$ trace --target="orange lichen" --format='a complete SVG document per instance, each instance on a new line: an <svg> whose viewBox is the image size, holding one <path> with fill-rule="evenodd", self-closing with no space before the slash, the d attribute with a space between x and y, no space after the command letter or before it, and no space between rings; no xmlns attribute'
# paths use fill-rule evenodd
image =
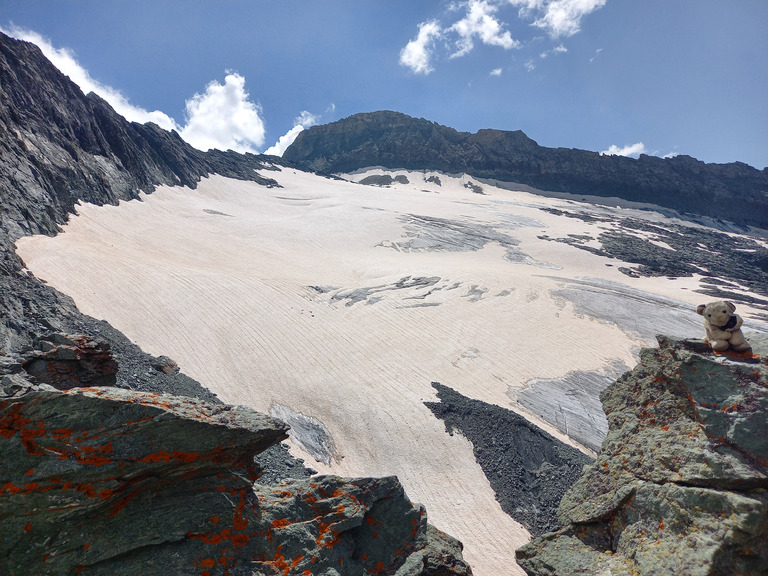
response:
<svg viewBox="0 0 768 576"><path fill-rule="evenodd" d="M45 435L46 431L42 422L34 423L22 415L24 404L14 404L6 416L0 419L0 435L7 440L19 434L22 444L29 455L44 455L37 445L35 439ZM8 406L9 402L1 402L0 408L4 408Z"/></svg>
<svg viewBox="0 0 768 576"><path fill-rule="evenodd" d="M289 563L282 554L278 552L273 560L269 561L263 560L262 562L276 567L278 570L282 571L283 576L287 576L303 559L303 555L300 555L294 559ZM301 574L311 574L310 570L304 570Z"/></svg>
<svg viewBox="0 0 768 576"><path fill-rule="evenodd" d="M149 454L137 460L140 462L147 463L155 463L176 461L180 461L186 463L192 463L200 457L199 453L193 452L183 452L175 450L171 453L164 451Z"/></svg>

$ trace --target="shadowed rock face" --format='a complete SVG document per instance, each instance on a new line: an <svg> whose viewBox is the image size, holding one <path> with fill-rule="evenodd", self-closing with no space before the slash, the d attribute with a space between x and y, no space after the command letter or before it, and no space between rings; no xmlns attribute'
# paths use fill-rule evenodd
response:
<svg viewBox="0 0 768 576"><path fill-rule="evenodd" d="M286 437L287 425L246 408L209 404L193 399L103 387L57 391L47 387L11 397L0 397L0 502L0 572L4 574L226 574L230 573L303 574L305 570L330 574L391 573L406 565L408 574L460 575L472 573L462 560L460 543L428 526L424 507L411 504L396 478L350 480L333 477L287 480L275 485L258 485L253 456Z"/></svg>
<svg viewBox="0 0 768 576"><path fill-rule="evenodd" d="M26 233L53 233L73 210L75 202L82 200L99 205L138 197L138 190L151 191L158 184L195 186L202 176L213 173L257 181L267 185L277 185L274 181L258 175L253 169L264 169L265 163L255 156L221 152L207 153L192 148L174 132L168 132L153 124L130 123L117 113L102 99L93 93L86 95L47 60L35 45L0 35L0 137L4 143L3 160L0 170L4 210L0 216L4 228L14 238Z"/></svg>
<svg viewBox="0 0 768 576"><path fill-rule="evenodd" d="M515 182L543 190L619 198L652 204L736 223L768 228L768 170L758 170L742 163L706 164L688 156L665 159L644 155L637 159L603 155L585 150L541 147L521 131L481 130L474 134L462 132L425 120L390 111L380 111L354 115L342 120L303 131L285 152L283 158L311 169L330 173L349 172L371 166L470 174L476 177Z"/></svg>
<svg viewBox="0 0 768 576"><path fill-rule="evenodd" d="M765 361L768 339L753 335L753 346L762 355L715 355L707 343L699 340L675 340L659 336L660 348L643 350L640 364L601 394L610 429L595 463L589 467L562 500L558 512L563 528L534 540L516 552L519 564L531 575L612 574L763 575L768 562L768 369Z"/></svg>
<svg viewBox="0 0 768 576"><path fill-rule="evenodd" d="M31 352L28 358L23 361L23 370L39 382L48 384L59 390L64 390L84 386L114 386L116 382L117 364L106 341L94 341L83 335L76 336L60 334L53 334L42 338L39 344L42 350Z"/></svg>

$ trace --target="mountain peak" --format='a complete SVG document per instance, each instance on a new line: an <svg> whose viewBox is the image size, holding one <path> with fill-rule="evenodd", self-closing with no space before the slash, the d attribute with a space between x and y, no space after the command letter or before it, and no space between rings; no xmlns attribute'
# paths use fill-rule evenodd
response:
<svg viewBox="0 0 768 576"><path fill-rule="evenodd" d="M330 124L315 126L302 132L282 157L314 171L342 173L375 166L393 169L434 170L449 173L466 173L476 177L521 184L544 191L624 199L733 223L768 229L768 170L759 171L743 163L707 164L687 156L666 159L645 155L635 159L576 149L542 147L521 131L482 129L475 133L461 132L427 120L392 111L380 111L354 115Z"/></svg>

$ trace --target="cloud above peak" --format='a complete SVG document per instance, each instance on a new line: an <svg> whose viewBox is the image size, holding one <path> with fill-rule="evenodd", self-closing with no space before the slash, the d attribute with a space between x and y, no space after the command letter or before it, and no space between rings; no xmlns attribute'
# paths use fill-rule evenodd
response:
<svg viewBox="0 0 768 576"><path fill-rule="evenodd" d="M457 50L449 56L453 58L465 55L474 48L474 40L476 36L483 44L501 47L505 49L510 49L518 46L519 42L512 38L509 31L503 30L504 24L499 22L493 15L499 8L486 0L470 0L467 4L466 16L447 29L447 33L455 32L459 37L455 43Z"/></svg>
<svg viewBox="0 0 768 576"><path fill-rule="evenodd" d="M302 111L300 115L294 121L294 125L287 133L280 137L276 143L263 152L264 154L282 156L285 151L294 141L300 132L318 123L321 117L306 111ZM335 105L332 104L328 110L335 110Z"/></svg>
<svg viewBox="0 0 768 576"><path fill-rule="evenodd" d="M225 77L223 85L214 80L209 83L203 93L196 94L186 101L186 124L180 131L181 136L194 147L203 150L207 150L215 148L225 150L230 149L240 152L254 152L265 143L265 128L260 105L254 103L249 100L249 95L245 89L245 78L236 72L229 72Z"/></svg>
<svg viewBox="0 0 768 576"><path fill-rule="evenodd" d="M555 39L572 36L580 31L581 18L604 6L608 0L506 0L511 4L519 8L519 16L523 19L533 19L532 25L545 31L551 37Z"/></svg>
<svg viewBox="0 0 768 576"><path fill-rule="evenodd" d="M637 158L641 154L646 154L646 148L642 141L636 143L627 145L623 147L619 147L616 145L612 145L606 150L600 153L604 155L614 155Z"/></svg>
<svg viewBox="0 0 768 576"><path fill-rule="evenodd" d="M442 29L437 21L429 21L419 24L419 30L416 38L408 42L406 46L400 51L400 64L410 68L414 73L427 75L434 70L430 63L434 47L435 40L440 38L443 33Z"/></svg>
<svg viewBox="0 0 768 576"><path fill-rule="evenodd" d="M449 46L453 46L453 51L449 54L449 58L457 58L466 55L474 48L476 39L486 45L502 47L506 50L519 46L519 42L512 38L510 32L504 29L504 24L493 15L498 11L498 0L470 0L451 5L451 11L457 11L464 8L465 16L447 27L443 27L436 19L420 23L417 36L400 51L400 64L409 68L416 74L429 75L434 69L431 63L438 40Z"/></svg>

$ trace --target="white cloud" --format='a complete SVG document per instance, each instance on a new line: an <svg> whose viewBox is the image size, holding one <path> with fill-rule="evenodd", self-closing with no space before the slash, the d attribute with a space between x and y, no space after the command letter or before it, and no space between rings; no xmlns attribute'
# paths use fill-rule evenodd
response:
<svg viewBox="0 0 768 576"><path fill-rule="evenodd" d="M536 66L532 60L527 60L524 64L525 69L529 72L535 70Z"/></svg>
<svg viewBox="0 0 768 576"><path fill-rule="evenodd" d="M265 129L261 114L261 106L249 101L249 96L245 89L245 78L236 72L228 72L223 85L214 80L209 83L202 94L196 94L186 101L186 124L180 131L182 137L191 145L204 151L214 148L224 150L230 149L240 152L256 152L257 148L263 145L265 137Z"/></svg>
<svg viewBox="0 0 768 576"><path fill-rule="evenodd" d="M265 150L263 154L282 156L285 151L293 142L301 131L317 123L320 117L303 110L299 117L295 118L295 125L272 146ZM335 104L328 108L335 110Z"/></svg>
<svg viewBox="0 0 768 576"><path fill-rule="evenodd" d="M611 145L607 150L600 152L604 155L616 155L636 158L641 154L645 154L646 150L645 146L641 141L636 143L627 145L621 148L615 145Z"/></svg>
<svg viewBox="0 0 768 576"><path fill-rule="evenodd" d="M670 159L675 157L679 155L679 153L677 152L671 152L663 156L664 159Z"/></svg>
<svg viewBox="0 0 768 576"><path fill-rule="evenodd" d="M474 46L473 38L477 36L484 44L510 49L518 46L519 42L513 39L508 31L503 30L503 25L493 15L499 8L485 0L470 0L467 4L467 12L465 17L452 25L447 31L456 33L460 36L456 43L457 49L450 58L460 57L471 51Z"/></svg>
<svg viewBox="0 0 768 576"><path fill-rule="evenodd" d="M439 24L435 21L430 21L419 24L419 31L417 37L409 42L401 51L400 56L400 64L409 67L414 73L426 75L433 71L430 62L434 45L434 41L442 35L442 30Z"/></svg>
<svg viewBox="0 0 768 576"><path fill-rule="evenodd" d="M548 57L551 54L557 55L558 54L563 54L568 52L568 50L565 46L561 44L553 48L553 49L542 52L539 56L543 59Z"/></svg>
<svg viewBox="0 0 768 576"><path fill-rule="evenodd" d="M106 100L117 112L128 120L142 123L153 122L165 129L178 129L176 122L163 112L156 110L150 112L132 104L117 90L101 83L91 77L87 70L79 64L73 52L66 48L55 48L48 39L34 31L11 25L8 29L0 27L0 31L7 35L36 44L47 58L64 74L68 76L85 93L94 92Z"/></svg>
<svg viewBox="0 0 768 576"><path fill-rule="evenodd" d="M519 7L519 14L521 18L528 19L534 18L532 25L546 31L551 38L570 37L580 31L581 18L586 15L604 6L607 0L507 0L510 4Z"/></svg>
<svg viewBox="0 0 768 576"><path fill-rule="evenodd" d="M500 76L502 73L502 68L497 68L495 69L494 69L490 72L490 76Z"/></svg>
<svg viewBox="0 0 768 576"><path fill-rule="evenodd" d="M451 2L447 7L452 19L456 18L455 12L464 11L463 17L449 25L444 25L436 20L420 23L417 37L409 42L400 52L400 64L409 67L413 72L426 75L434 70L431 64L436 48L436 41L441 40L454 48L449 58L461 57L472 51L477 40L486 45L502 47L506 50L521 47L521 42L513 38L506 28L506 23L496 16L501 7L516 7L518 17L543 30L554 40L571 36L579 32L582 18L605 5L608 0L464 0ZM561 44L554 48L540 53L541 59L553 54L568 52L567 48Z"/></svg>
<svg viewBox="0 0 768 576"><path fill-rule="evenodd" d="M594 61L600 54L603 50L603 48L598 48L597 50L596 48L595 54L591 57L589 61L590 63Z"/></svg>
<svg viewBox="0 0 768 576"><path fill-rule="evenodd" d="M268 155L282 156L285 151L293 142L301 131L305 129L302 125L299 124L290 129L287 133L280 137L277 142L263 152Z"/></svg>

